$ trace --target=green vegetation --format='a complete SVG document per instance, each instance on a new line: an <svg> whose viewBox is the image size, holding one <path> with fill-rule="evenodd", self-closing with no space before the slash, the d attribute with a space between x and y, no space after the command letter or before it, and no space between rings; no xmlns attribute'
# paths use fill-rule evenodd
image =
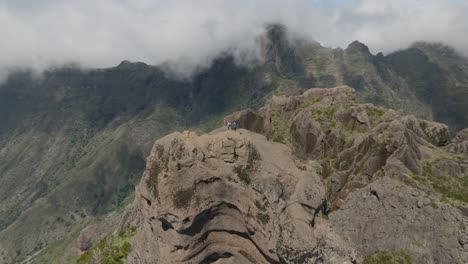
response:
<svg viewBox="0 0 468 264"><path fill-rule="evenodd" d="M149 169L149 176L146 181L146 184L152 193L155 198L157 198L159 194L158 191L158 176L167 166L168 161L168 157L163 156L164 152L164 148L162 145L159 145L155 146L156 153L156 157L158 160L153 164L153 168Z"/></svg>
<svg viewBox="0 0 468 264"><path fill-rule="evenodd" d="M375 123L373 124L378 124L382 122L381 117L383 116L384 112L384 111L377 108L371 107L367 107L366 110L368 117Z"/></svg>
<svg viewBox="0 0 468 264"><path fill-rule="evenodd" d="M321 169L322 167L322 172L321 174L324 179L328 178L333 173L334 169L334 159L327 159L323 161L322 160Z"/></svg>
<svg viewBox="0 0 468 264"><path fill-rule="evenodd" d="M367 106L366 111L369 117L373 118L377 118L381 117L384 113L384 111L377 108L369 107L368 108Z"/></svg>
<svg viewBox="0 0 468 264"><path fill-rule="evenodd" d="M253 144L249 144L248 146L249 150L249 154L247 162L247 166L251 169L254 169L256 162L260 160L261 158L259 153L255 146Z"/></svg>
<svg viewBox="0 0 468 264"><path fill-rule="evenodd" d="M93 251L91 250L86 251L83 255L81 255L77 261L77 264L86 264L90 263L93 257Z"/></svg>
<svg viewBox="0 0 468 264"><path fill-rule="evenodd" d="M336 120L335 115L337 111L337 108L331 107L327 107L329 108L316 108L311 110L310 112L311 116L314 120L320 124L324 124L331 128L336 128Z"/></svg>
<svg viewBox="0 0 468 264"><path fill-rule="evenodd" d="M150 174L146 181L146 184L152 193L155 198L157 198L159 194L158 191L158 175L156 172L152 171L150 171Z"/></svg>
<svg viewBox="0 0 468 264"><path fill-rule="evenodd" d="M251 180L250 178L250 174L248 169L245 168L247 167L241 166L235 166L234 168L234 172L236 173L240 180L246 184L249 184Z"/></svg>
<svg viewBox="0 0 468 264"><path fill-rule="evenodd" d="M412 244L420 248L424 248L425 247L424 244L423 244L419 242L413 242Z"/></svg>
<svg viewBox="0 0 468 264"><path fill-rule="evenodd" d="M270 140L271 140L275 142L286 144L290 144L291 140L289 132L289 125L287 120L283 118L280 114L273 112L271 116L271 129Z"/></svg>
<svg viewBox="0 0 468 264"><path fill-rule="evenodd" d="M86 252L81 256L79 258L76 263L79 264L97 263L110 264L125 264L127 255L131 252L131 246L130 241L137 229L134 227L132 227L127 230L119 232L117 235L109 235L99 241L97 245ZM94 263L93 260L97 260Z"/></svg>
<svg viewBox="0 0 468 264"><path fill-rule="evenodd" d="M271 82L271 86L273 89L275 95L290 95L296 93L296 94L300 92L302 87L300 85L295 79L285 77L273 76L272 77Z"/></svg>
<svg viewBox="0 0 468 264"><path fill-rule="evenodd" d="M460 203L464 204L464 207L468 205L468 177L443 176L445 177L434 177L432 174L432 163L427 160L421 162L421 176L411 174L411 177L418 182L432 189L437 193L441 195L443 200L453 203ZM436 209L438 205L434 203L430 205Z"/></svg>
<svg viewBox="0 0 468 264"><path fill-rule="evenodd" d="M363 264L418 264L418 262L411 257L406 251L402 250L398 251L378 251L371 255L365 256Z"/></svg>
<svg viewBox="0 0 468 264"><path fill-rule="evenodd" d="M270 216L268 214L264 213L258 213L256 216L257 220L262 224L264 225L268 223L269 223L270 219Z"/></svg>
<svg viewBox="0 0 468 264"><path fill-rule="evenodd" d="M190 205L191 200L194 193L194 192L193 188L189 188L185 190L181 190L177 191L174 197L173 201L174 205L178 208L184 208Z"/></svg>
<svg viewBox="0 0 468 264"><path fill-rule="evenodd" d="M1 231L6 228L15 221L20 214L21 213L19 209L18 211L18 208L11 208L11 209L4 211L0 211L0 231Z"/></svg>
<svg viewBox="0 0 468 264"><path fill-rule="evenodd" d="M421 163L422 175L429 178L432 176L432 165L430 161L422 161Z"/></svg>
<svg viewBox="0 0 468 264"><path fill-rule="evenodd" d="M193 129L199 132L203 133L207 133L211 131L224 125L222 121L225 116L231 113L225 112L222 113L214 115L212 115L204 119L201 123L196 125Z"/></svg>
<svg viewBox="0 0 468 264"><path fill-rule="evenodd" d="M296 113L299 112L299 111L314 105L314 104L318 103L323 99L320 97L310 97L312 98L307 98L301 105L297 107Z"/></svg>
<svg viewBox="0 0 468 264"><path fill-rule="evenodd" d="M321 121L319 119L323 117L330 121L334 120L335 118L335 114L337 110L337 109L333 107L329 107L327 108L320 108L312 109L311 112L312 117L314 117L317 121Z"/></svg>
<svg viewBox="0 0 468 264"><path fill-rule="evenodd" d="M250 178L251 174L255 171L256 167L256 162L260 160L261 159L260 155L254 145L250 144L248 146L249 150L248 159L247 158L247 163L245 166L241 165L238 165L234 167L234 171L241 181L245 183L245 184L249 184L251 180Z"/></svg>
<svg viewBox="0 0 468 264"><path fill-rule="evenodd" d="M462 202L466 205L468 205L468 177L461 177L447 176L443 178L439 178L433 177L431 178L432 184L433 189L437 192L441 194L443 199L450 199Z"/></svg>

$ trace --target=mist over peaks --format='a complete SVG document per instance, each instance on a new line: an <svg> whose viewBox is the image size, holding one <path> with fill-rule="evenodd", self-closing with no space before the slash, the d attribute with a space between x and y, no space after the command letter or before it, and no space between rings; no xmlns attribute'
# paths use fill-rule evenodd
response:
<svg viewBox="0 0 468 264"><path fill-rule="evenodd" d="M239 64L251 64L261 59L260 43L268 24L282 24L287 28L290 36L319 41L325 46L344 47L356 39L368 45L372 52L382 51L386 53L406 47L418 40L442 42L452 46L463 53L468 55L468 18L464 15L468 10L468 1L385 1L381 0L337 1L312 1L304 0L282 1L278 0L238 1L219 0L215 1L202 0L198 1L126 0L93 0L73 1L51 0L40 1L22 0L3 0L0 4L0 34L2 38L0 45L0 78L16 68L29 68L40 71L52 66L73 63L95 68L115 66L123 60L140 61L153 65L165 64L171 71L185 78L198 70L208 67L215 58L223 54L233 55Z"/></svg>

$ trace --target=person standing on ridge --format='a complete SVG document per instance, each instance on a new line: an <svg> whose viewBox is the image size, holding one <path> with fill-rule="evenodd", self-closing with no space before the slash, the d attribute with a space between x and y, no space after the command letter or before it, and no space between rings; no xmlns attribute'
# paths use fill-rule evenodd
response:
<svg viewBox="0 0 468 264"><path fill-rule="evenodd" d="M231 122L225 119L224 118L224 123L227 127L228 130L232 129L231 128L231 124L232 126Z"/></svg>
<svg viewBox="0 0 468 264"><path fill-rule="evenodd" d="M232 126L232 128L235 132L237 128L237 121L233 121Z"/></svg>

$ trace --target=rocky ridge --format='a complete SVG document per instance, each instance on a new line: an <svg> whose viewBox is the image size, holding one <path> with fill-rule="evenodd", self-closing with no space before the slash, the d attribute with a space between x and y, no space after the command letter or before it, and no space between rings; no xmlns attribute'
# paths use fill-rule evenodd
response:
<svg viewBox="0 0 468 264"><path fill-rule="evenodd" d="M120 229L136 226L138 230L131 243L132 249L127 258L128 263L362 263L366 257L378 251L396 252L403 250L420 263L468 263L468 216L462 212L467 205L468 156L464 148L454 147L467 143L466 131L460 132L450 144L448 126L419 119L369 104L356 104L354 89L344 86L331 89L311 89L299 96L275 96L267 106L258 111L248 110L235 113L227 118L237 120L241 129L234 131L219 129L203 136L189 131L177 132L156 141L149 157L144 175L136 190L135 205L125 216Z"/></svg>

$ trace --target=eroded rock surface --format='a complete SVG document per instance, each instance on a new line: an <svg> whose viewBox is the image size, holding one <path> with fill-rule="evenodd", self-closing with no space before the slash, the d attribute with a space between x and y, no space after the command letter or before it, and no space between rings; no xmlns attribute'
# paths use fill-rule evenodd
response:
<svg viewBox="0 0 468 264"><path fill-rule="evenodd" d="M448 150L453 153L468 153L468 128L467 128L458 132L452 141L452 143L448 146Z"/></svg>
<svg viewBox="0 0 468 264"><path fill-rule="evenodd" d="M398 250L405 249L413 255L418 256L420 263L466 263L468 252L465 246L458 240L466 235L468 222L466 218L462 217L457 209L439 202L438 198L412 187L407 186L399 181L385 177L374 182L369 185L350 194L339 210L330 214L330 220L336 228L341 230L348 235L358 248L359 252L373 252L379 250Z"/></svg>
<svg viewBox="0 0 468 264"><path fill-rule="evenodd" d="M88 226L82 230L81 231L77 239L77 249L81 251L85 251L89 249L93 246L93 239L95 238L96 234L96 226L92 225L91 225L89 226Z"/></svg>
<svg viewBox="0 0 468 264"><path fill-rule="evenodd" d="M188 132L172 134L156 142L148 162L147 170L137 190L136 196L144 219L140 230L134 238L133 250L128 259L130 263L154 263L155 258L160 263L210 263L216 261L230 261L228 263L284 263L288 258L295 259L301 263L306 260L313 261L325 258L318 251L337 247L327 253L325 259L339 259L350 264L354 258L353 251L342 238L324 230L330 228L327 223L319 223L322 203L326 196L326 190L320 178L311 165L294 160L287 146L267 141L265 137L245 130L235 132L229 131L201 136ZM322 229L321 234L314 226L315 222Z"/></svg>
<svg viewBox="0 0 468 264"><path fill-rule="evenodd" d="M451 144L447 125L419 119L413 116L401 116L394 111L367 104L359 104L354 101L354 90L346 86L332 89L312 89L300 96L288 97L274 97L268 105L258 111L247 110L236 113L226 118L237 120L241 129L237 131L218 130L206 135L199 135L189 132L171 134L157 141L148 159L146 171L136 191L135 222L139 229L132 241L132 250L127 259L129 263L362 263L365 257L379 250L392 251L404 250L421 263L468 263L468 219L462 212L467 209L468 155L462 151L454 151L453 144L467 142L459 135Z"/></svg>

